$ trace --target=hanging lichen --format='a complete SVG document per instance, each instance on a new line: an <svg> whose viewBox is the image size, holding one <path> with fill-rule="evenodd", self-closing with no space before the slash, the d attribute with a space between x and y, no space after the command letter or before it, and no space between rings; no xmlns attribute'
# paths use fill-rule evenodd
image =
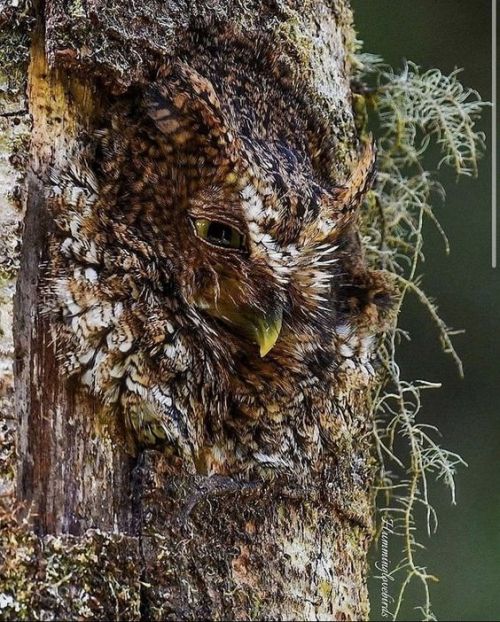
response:
<svg viewBox="0 0 500 622"><path fill-rule="evenodd" d="M397 359L397 346L407 335L398 325L399 314L407 293L413 293L427 310L436 326L444 351L452 356L462 376L462 364L450 338L458 331L451 330L440 316L436 305L423 290L418 272L423 255L422 227L425 220L430 218L441 234L448 252L448 240L433 211L434 199L444 199L444 188L423 161L430 145L437 145L442 155L438 168L443 165L453 168L458 176L477 175L477 159L484 148L484 135L474 127L484 105L477 92L466 88L458 81L457 70L446 76L437 69L421 72L418 66L408 62L399 73L384 65L379 57L362 53L356 57L358 66L355 105L360 123L366 131L369 125L375 131L378 153L378 175L376 184L366 199L361 230L369 264L386 272L397 292L396 314L379 350L379 360L383 380L377 387L373 400L374 433L379 465L379 514L382 522L387 521L402 542L402 558L389 574L399 587L391 615L397 619L409 584L420 581L423 591L423 600L419 608L424 619L435 619L431 609L429 583L436 580L421 563L415 553L421 546L416 538L415 515L418 507L425 507L428 534L436 530L437 518L429 496L428 479L442 480L450 491L451 503L455 503L454 477L457 466L465 463L458 455L441 447L435 440L437 429L416 419L421 408L421 391L441 385L423 381L406 381L401 377Z"/></svg>

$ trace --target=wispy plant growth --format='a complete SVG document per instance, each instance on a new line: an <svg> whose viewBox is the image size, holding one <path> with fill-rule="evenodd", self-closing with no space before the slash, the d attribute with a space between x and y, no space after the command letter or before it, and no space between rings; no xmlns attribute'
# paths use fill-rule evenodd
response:
<svg viewBox="0 0 500 622"><path fill-rule="evenodd" d="M390 571L391 577L400 588L394 602L393 619L398 617L408 587L415 581L421 584L424 596L420 609L424 620L435 620L431 607L429 584L435 579L420 562L416 551L423 546L417 540L416 515L422 507L425 511L428 534L437 528L437 517L429 498L429 478L442 480L450 491L451 502L455 503L454 477L457 466L466 463L456 454L442 448L436 440L437 429L417 420L420 411L422 390L441 386L422 381L408 382L402 379L396 359L397 346L407 335L398 325L399 311L407 294L414 294L431 316L445 351L453 357L462 375L462 365L452 343L454 332L442 321L435 304L422 289L418 269L423 256L422 229L425 219L430 219L441 233L447 251L448 241L433 211L432 204L444 198L444 188L424 164L424 156L431 144L437 145L442 153L437 168L443 165L452 167L458 175L477 175L477 159L484 146L484 136L474 128L484 104L476 92L464 87L458 80L458 70L446 76L436 69L423 72L414 64L408 62L399 73L384 65L378 57L361 53L357 58L359 65L359 95L368 113L368 124L375 133L378 151L378 179L373 190L368 194L363 214L362 231L368 259L372 266L385 271L397 291L396 311L393 323L379 350L381 372L386 376L373 399L374 431L380 467L379 508L385 519L389 515L393 530L402 542L402 559Z"/></svg>

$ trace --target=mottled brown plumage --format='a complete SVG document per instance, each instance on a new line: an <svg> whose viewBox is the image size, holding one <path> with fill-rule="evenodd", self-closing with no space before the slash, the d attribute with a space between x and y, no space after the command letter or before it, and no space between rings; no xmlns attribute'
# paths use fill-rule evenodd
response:
<svg viewBox="0 0 500 622"><path fill-rule="evenodd" d="M58 229L54 236L49 288L63 325L60 346L66 369L123 420L139 446L160 444L182 455L187 468L208 473L277 469L288 471L313 467L326 452L332 458L349 447L353 433L350 412L343 404L349 391L365 390L372 375L372 346L380 305L386 298L383 282L365 269L355 225L357 211L372 177L374 156L370 142L362 143L353 162L345 155L345 166L335 166L337 131L310 104L306 96L267 52L249 61L241 51L206 52L180 60L161 70L147 92L115 102L109 112L109 125L98 132L68 170L54 174L53 203Z"/></svg>

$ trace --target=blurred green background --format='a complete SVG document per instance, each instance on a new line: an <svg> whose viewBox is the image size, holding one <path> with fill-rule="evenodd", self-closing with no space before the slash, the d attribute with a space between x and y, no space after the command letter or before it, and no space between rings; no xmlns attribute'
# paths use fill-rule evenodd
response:
<svg viewBox="0 0 500 622"><path fill-rule="evenodd" d="M425 391L420 420L438 426L442 434L442 445L462 456L470 466L460 469L457 479L457 506L451 506L448 491L439 483L432 487L431 498L440 518L438 532L428 539L424 523L420 522L418 538L427 548L419 554L419 562L440 578L439 583L431 585L433 611L439 620L500 620L500 419L499 415L500 361L500 268L491 268L491 108L485 108L480 126L487 136L487 152L480 162L478 179L461 179L457 185L454 173L442 171L439 176L447 191L446 205L436 205L436 213L450 239L451 253L446 255L442 242L432 226L427 226L424 247L426 262L420 266L425 291L437 300L441 315L450 327L465 329L465 334L456 336L454 342L465 368L465 379L461 380L450 357L442 353L436 331L425 309L409 296L399 324L412 334L412 342L400 346L399 359L403 378L442 382L442 389ZM401 67L403 59L411 60L425 69L436 67L447 73L458 67L464 68L460 79L465 85L478 90L484 100L491 101L491 0L352 0L358 36L364 41L364 51L381 55L392 67ZM418 620L422 616L413 608L423 602L422 593L415 589L409 595L399 619ZM381 620L380 581L372 578L370 585L373 620ZM394 565L400 560L400 542L390 541L389 559ZM396 586L390 585L390 594L396 596ZM380 551L374 550L373 560L380 558Z"/></svg>

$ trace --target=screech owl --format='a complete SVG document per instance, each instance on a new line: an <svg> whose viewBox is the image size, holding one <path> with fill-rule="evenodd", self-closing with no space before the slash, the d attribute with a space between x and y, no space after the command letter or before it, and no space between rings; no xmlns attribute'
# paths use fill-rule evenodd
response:
<svg viewBox="0 0 500 622"><path fill-rule="evenodd" d="M374 321L386 297L383 283L365 268L355 226L357 210L373 176L374 151L370 142L362 143L351 176L339 182L331 174L336 134L310 110L298 91L248 70L243 72L225 58L224 62L178 61L164 69L146 92L111 105L108 127L101 129L66 171L55 176L52 191L57 228L51 244L50 291L60 316L66 370L120 416L139 446L162 445L182 455L188 468L206 473L243 471L255 468L292 470L313 464L323 451L335 452L348 436L341 375L349 372L356 388L365 386L373 370L370 363Z"/></svg>

